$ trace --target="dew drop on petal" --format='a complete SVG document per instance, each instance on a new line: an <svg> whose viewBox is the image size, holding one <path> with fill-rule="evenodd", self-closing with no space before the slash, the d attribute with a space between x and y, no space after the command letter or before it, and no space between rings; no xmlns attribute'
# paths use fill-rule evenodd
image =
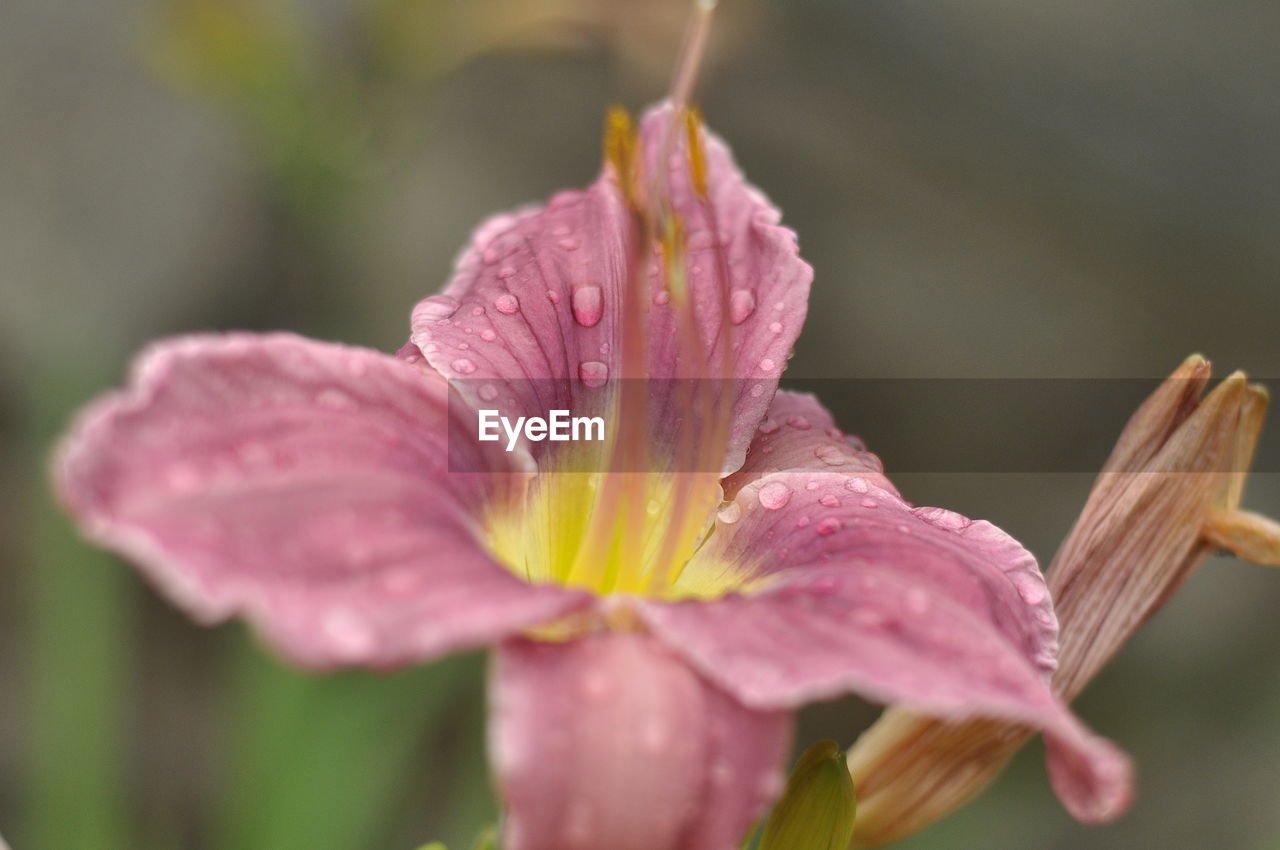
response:
<svg viewBox="0 0 1280 850"><path fill-rule="evenodd" d="M477 370L474 362L467 358L459 358L452 361L451 366L454 371L463 374L470 374Z"/></svg>
<svg viewBox="0 0 1280 850"><path fill-rule="evenodd" d="M515 268L508 266L503 266L497 273L497 278L504 280L511 278L516 274Z"/></svg>
<svg viewBox="0 0 1280 850"><path fill-rule="evenodd" d="M789 417L786 421L788 425L798 430L807 430L812 426L806 417L799 415Z"/></svg>
<svg viewBox="0 0 1280 850"><path fill-rule="evenodd" d="M815 530L818 535L824 536L828 536L834 533L840 529L842 525L841 521L835 517L826 517L818 523Z"/></svg>
<svg viewBox="0 0 1280 850"><path fill-rule="evenodd" d="M721 508L718 512L717 517L719 521L725 524L731 524L735 523L741 518L742 510L740 504L735 501L728 504Z"/></svg>
<svg viewBox="0 0 1280 850"><path fill-rule="evenodd" d="M579 377L586 386L593 388L601 387L607 382L608 374L608 368L605 363L598 361L585 361L579 365Z"/></svg>
<svg viewBox="0 0 1280 850"><path fill-rule="evenodd" d="M658 306L663 306L670 302L670 293L664 289L655 293L653 297L653 303Z"/></svg>
<svg viewBox="0 0 1280 850"><path fill-rule="evenodd" d="M812 480L805 484L805 489L809 491L813 491L818 489L819 485L818 481Z"/></svg>
<svg viewBox="0 0 1280 850"><path fill-rule="evenodd" d="M340 390L329 388L321 391L316 397L316 403L324 407L335 410L351 410L357 407L356 402L346 393Z"/></svg>
<svg viewBox="0 0 1280 850"><path fill-rule="evenodd" d="M768 510L778 510L786 506L792 496L792 490L786 485L780 482L771 482L762 487L758 494L758 499L762 507Z"/></svg>
<svg viewBox="0 0 1280 850"><path fill-rule="evenodd" d="M1047 595L1047 590L1043 581L1029 573L1017 572L1010 574L1010 578L1022 599L1027 605L1037 605L1043 602Z"/></svg>
<svg viewBox="0 0 1280 850"><path fill-rule="evenodd" d="M603 315L603 295L600 285L585 285L575 289L571 296L571 305L573 316L578 323L585 327L593 327L600 322Z"/></svg>
<svg viewBox="0 0 1280 850"><path fill-rule="evenodd" d="M498 251L495 246L490 246L485 248L482 254L483 263L490 265L494 264L499 260L500 256Z"/></svg>
<svg viewBox="0 0 1280 850"><path fill-rule="evenodd" d="M754 293L747 289L735 289L730 296L730 316L734 325L740 324L753 314L756 307L756 301Z"/></svg>
<svg viewBox="0 0 1280 850"><path fill-rule="evenodd" d="M496 332L491 328L486 328L480 333L481 338L485 341L491 342L495 340L497 336Z"/></svg>
<svg viewBox="0 0 1280 850"><path fill-rule="evenodd" d="M863 508L874 509L878 508L879 504L875 499L871 498L865 498L860 501Z"/></svg>
<svg viewBox="0 0 1280 850"><path fill-rule="evenodd" d="M839 499L833 494L828 493L824 495L819 499L819 503L827 507L834 508L840 505Z"/></svg>
<svg viewBox="0 0 1280 850"><path fill-rule="evenodd" d="M808 526L812 520L807 516L801 516L796 523L797 528L804 528Z"/></svg>
<svg viewBox="0 0 1280 850"><path fill-rule="evenodd" d="M494 304L495 308L500 312L506 315L511 315L519 312L520 308L518 297L511 293L504 293L495 299Z"/></svg>
<svg viewBox="0 0 1280 850"><path fill-rule="evenodd" d="M471 312L473 316L480 316L484 314L484 308L481 306L475 306Z"/></svg>
<svg viewBox="0 0 1280 850"><path fill-rule="evenodd" d="M757 384L751 387L749 393L752 398L760 398L764 393L764 386Z"/></svg>
<svg viewBox="0 0 1280 850"><path fill-rule="evenodd" d="M783 329L783 325L779 322L774 321L768 326L770 331L775 334L781 333Z"/></svg>
<svg viewBox="0 0 1280 850"><path fill-rule="evenodd" d="M571 251L575 250L579 247L579 243L577 239L573 237L565 237L567 238L560 239L557 244L563 249L567 251Z"/></svg>
<svg viewBox="0 0 1280 850"><path fill-rule="evenodd" d="M547 289L546 294L549 301L554 304L559 304L561 299L560 294L554 290Z"/></svg>
<svg viewBox="0 0 1280 850"><path fill-rule="evenodd" d="M833 446L825 446L815 450L815 456L829 466L840 466L846 464L846 459L839 449Z"/></svg>
<svg viewBox="0 0 1280 850"><path fill-rule="evenodd" d="M758 427L759 431L764 434L772 434L778 431L780 427L778 423L771 418L767 417L762 420Z"/></svg>
<svg viewBox="0 0 1280 850"><path fill-rule="evenodd" d="M444 320L453 316L458 310L459 302L450 295L435 295L424 300L417 307L415 311L423 320Z"/></svg>
<svg viewBox="0 0 1280 850"><path fill-rule="evenodd" d="M869 486L865 479L858 477L853 477L845 482L845 487L850 490L856 493L868 493Z"/></svg>
<svg viewBox="0 0 1280 850"><path fill-rule="evenodd" d="M478 393L481 399L487 402L490 402L496 399L499 393L496 387L492 384L486 383L479 388Z"/></svg>
<svg viewBox="0 0 1280 850"><path fill-rule="evenodd" d="M770 358L763 358L758 365L760 370L767 372L772 371L776 366L775 361Z"/></svg>

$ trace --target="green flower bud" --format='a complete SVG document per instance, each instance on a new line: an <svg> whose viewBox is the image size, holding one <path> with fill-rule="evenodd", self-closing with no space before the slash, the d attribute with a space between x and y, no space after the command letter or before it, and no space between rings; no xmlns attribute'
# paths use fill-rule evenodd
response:
<svg viewBox="0 0 1280 850"><path fill-rule="evenodd" d="M848 850L854 828L856 801L854 785L846 765L845 753L835 741L825 740L812 745L799 759L789 778L783 796L776 805L764 829L758 850Z"/></svg>

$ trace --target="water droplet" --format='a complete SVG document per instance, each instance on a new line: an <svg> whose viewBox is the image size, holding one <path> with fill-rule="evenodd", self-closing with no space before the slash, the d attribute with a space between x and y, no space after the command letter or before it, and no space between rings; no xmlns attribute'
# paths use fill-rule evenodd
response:
<svg viewBox="0 0 1280 850"><path fill-rule="evenodd" d="M801 415L796 415L788 418L786 421L788 425L798 430L808 430L811 426L809 420L805 417Z"/></svg>
<svg viewBox="0 0 1280 850"><path fill-rule="evenodd" d="M828 536L839 530L842 526L841 520L835 517L826 517L818 523L815 529L816 533L821 536Z"/></svg>
<svg viewBox="0 0 1280 850"><path fill-rule="evenodd" d="M571 251L575 250L579 247L579 243L577 239L573 237L566 237L558 241L559 247L567 251Z"/></svg>
<svg viewBox="0 0 1280 850"><path fill-rule="evenodd" d="M869 486L865 479L859 477L855 477L845 481L845 487L850 490L856 493L865 493L869 491Z"/></svg>
<svg viewBox="0 0 1280 850"><path fill-rule="evenodd" d="M780 312L784 310L786 306L784 301L779 301L774 304L774 310Z"/></svg>
<svg viewBox="0 0 1280 850"><path fill-rule="evenodd" d="M516 274L516 268L509 266L503 266L497 273L497 277L503 281L512 277Z"/></svg>
<svg viewBox="0 0 1280 850"><path fill-rule="evenodd" d="M497 248L493 246L486 247L482 254L483 263L490 265L495 264L500 258Z"/></svg>
<svg viewBox="0 0 1280 850"><path fill-rule="evenodd" d="M554 227L551 232L553 236L561 237L566 236L571 232L571 228L565 224L559 224Z"/></svg>
<svg viewBox="0 0 1280 850"><path fill-rule="evenodd" d="M459 308L459 302L450 295L436 295L428 298L418 304L414 311L417 317L425 321L446 320L453 316Z"/></svg>
<svg viewBox="0 0 1280 850"><path fill-rule="evenodd" d="M599 351L601 355L607 355L611 350L611 345L607 342L603 342L599 347Z"/></svg>
<svg viewBox="0 0 1280 850"><path fill-rule="evenodd" d="M559 304L561 299L560 294L557 292L550 289L546 291L547 298L554 304Z"/></svg>
<svg viewBox="0 0 1280 850"><path fill-rule="evenodd" d="M467 358L459 358L452 361L451 366L454 371L461 374L470 374L476 371L476 366L474 362Z"/></svg>
<svg viewBox="0 0 1280 850"><path fill-rule="evenodd" d="M770 331L775 334L781 333L783 329L782 323L774 321L768 326Z"/></svg>
<svg viewBox="0 0 1280 850"><path fill-rule="evenodd" d="M485 341L491 342L495 340L497 336L496 332L491 328L486 328L480 333L481 338Z"/></svg>
<svg viewBox="0 0 1280 850"><path fill-rule="evenodd" d="M375 646L375 637L367 625L361 621L352 612L342 609L329 612L323 623L323 631L332 642L339 653L348 658L355 658L366 654Z"/></svg>
<svg viewBox="0 0 1280 850"><path fill-rule="evenodd" d="M458 350L463 351L470 350L470 344L464 341L460 343L456 346Z"/></svg>
<svg viewBox="0 0 1280 850"><path fill-rule="evenodd" d="M764 393L764 386L757 384L752 386L749 393L752 398L760 398Z"/></svg>
<svg viewBox="0 0 1280 850"><path fill-rule="evenodd" d="M840 466L846 464L846 459L839 449L833 446L824 446L815 450L815 456L829 466Z"/></svg>
<svg viewBox="0 0 1280 850"><path fill-rule="evenodd" d="M801 516L796 523L797 528L804 528L808 526L812 520L807 516Z"/></svg>
<svg viewBox="0 0 1280 850"><path fill-rule="evenodd" d="M608 376L608 366L601 361L587 361L581 363L579 367L579 377L586 386L593 388L601 387L606 383Z"/></svg>
<svg viewBox="0 0 1280 850"><path fill-rule="evenodd" d="M730 313L733 324L741 324L755 311L756 305L755 295L751 290L743 289L735 289L730 296Z"/></svg>
<svg viewBox="0 0 1280 850"><path fill-rule="evenodd" d="M871 498L863 498L860 503L864 508L870 509L874 509L878 508L879 504L875 499Z"/></svg>
<svg viewBox="0 0 1280 850"><path fill-rule="evenodd" d="M833 494L828 493L823 495L819 500L820 504L827 507L834 508L840 505L839 499Z"/></svg>
<svg viewBox="0 0 1280 850"><path fill-rule="evenodd" d="M657 514L661 508L661 503L655 499L650 499L646 506L646 511L651 517Z"/></svg>
<svg viewBox="0 0 1280 850"><path fill-rule="evenodd" d="M478 393L481 399L487 402L490 402L496 399L499 393L498 389L492 384L486 383L479 388Z"/></svg>
<svg viewBox="0 0 1280 850"><path fill-rule="evenodd" d="M690 250L704 250L713 246L714 241L711 235L708 231L703 230L695 233L690 236L688 240L688 246Z"/></svg>
<svg viewBox="0 0 1280 850"><path fill-rule="evenodd" d="M475 306L471 312L473 316L480 316L484 314L484 308L481 306Z"/></svg>
<svg viewBox="0 0 1280 850"><path fill-rule="evenodd" d="M742 510L740 505L736 501L726 505L720 509L717 515L719 521L725 524L731 524L735 523L741 518Z"/></svg>
<svg viewBox="0 0 1280 850"><path fill-rule="evenodd" d="M766 417L760 424L757 429L764 434L772 434L778 431L780 427L778 423L771 418Z"/></svg>
<svg viewBox="0 0 1280 850"><path fill-rule="evenodd" d="M812 480L805 484L805 489L808 491L813 491L818 489L819 484L816 480Z"/></svg>
<svg viewBox="0 0 1280 850"><path fill-rule="evenodd" d="M316 403L329 409L338 410L351 410L357 407L356 402L346 393L340 390L330 388L322 391L316 396Z"/></svg>
<svg viewBox="0 0 1280 850"><path fill-rule="evenodd" d="M591 284L578 287L571 294L571 305L573 316L578 323L585 327L593 327L599 323L603 315L603 294L600 286Z"/></svg>
<svg viewBox="0 0 1280 850"><path fill-rule="evenodd" d="M494 304L495 308L500 312L506 315L511 315L519 312L520 308L518 297L511 293L504 293L495 299Z"/></svg>
<svg viewBox="0 0 1280 850"><path fill-rule="evenodd" d="M664 289L655 293L653 297L653 303L658 306L663 306L669 303L670 299L670 293Z"/></svg>
<svg viewBox="0 0 1280 850"><path fill-rule="evenodd" d="M775 361L770 358L763 358L758 365L759 369L766 372L772 371L776 366Z"/></svg>
<svg viewBox="0 0 1280 850"><path fill-rule="evenodd" d="M792 490L785 484L778 482L772 482L763 486L758 493L758 499L762 507L769 510L778 510L786 506L792 496Z"/></svg>
<svg viewBox="0 0 1280 850"><path fill-rule="evenodd" d="M1047 595L1047 590L1043 581L1030 573L1022 572L1009 573L1010 578L1023 601L1029 605L1038 605L1044 601Z"/></svg>

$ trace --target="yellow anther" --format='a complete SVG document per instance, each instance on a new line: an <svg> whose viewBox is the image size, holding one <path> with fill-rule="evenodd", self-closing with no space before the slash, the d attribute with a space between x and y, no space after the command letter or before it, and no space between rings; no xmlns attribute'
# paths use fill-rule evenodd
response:
<svg viewBox="0 0 1280 850"><path fill-rule="evenodd" d="M700 112L696 107L687 107L683 114L686 133L691 178L695 191L700 199L706 200L708 193L706 156L702 144L702 137L701 130L702 120Z"/></svg>
<svg viewBox="0 0 1280 850"><path fill-rule="evenodd" d="M637 201L637 194L635 190L636 171L635 160L638 143L636 132L631 116L625 108L615 105L608 110L606 117L603 147L604 159L613 169L624 197L631 206L635 208Z"/></svg>

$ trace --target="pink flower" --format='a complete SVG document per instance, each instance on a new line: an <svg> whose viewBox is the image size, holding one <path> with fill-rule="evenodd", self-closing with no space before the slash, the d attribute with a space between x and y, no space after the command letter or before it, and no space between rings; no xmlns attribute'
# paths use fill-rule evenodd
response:
<svg viewBox="0 0 1280 850"><path fill-rule="evenodd" d="M775 389L803 319L812 274L775 210L739 173L726 147L683 111L661 106L648 114L637 135L616 115L607 136L605 172L588 190L559 193L547 205L497 217L480 226L445 290L414 309L411 342L395 356L281 334L192 336L159 343L139 357L128 388L97 401L80 418L58 456L60 494L92 538L132 559L169 598L205 623L243 615L283 656L304 667L395 667L478 646L495 645L491 751L506 809L506 850L720 850L733 847L779 789L792 712L806 703L852 692L946 718L990 716L1034 726L1048 735L1051 776L1067 807L1086 821L1110 816L1128 801L1130 781L1126 757L1084 728L1045 684L1055 662L1057 625L1035 558L1000 529L944 510L910 507L886 478L877 458L846 439L816 399ZM603 410L613 429L608 444L524 442L515 453L465 437L481 404L516 415Z"/></svg>

